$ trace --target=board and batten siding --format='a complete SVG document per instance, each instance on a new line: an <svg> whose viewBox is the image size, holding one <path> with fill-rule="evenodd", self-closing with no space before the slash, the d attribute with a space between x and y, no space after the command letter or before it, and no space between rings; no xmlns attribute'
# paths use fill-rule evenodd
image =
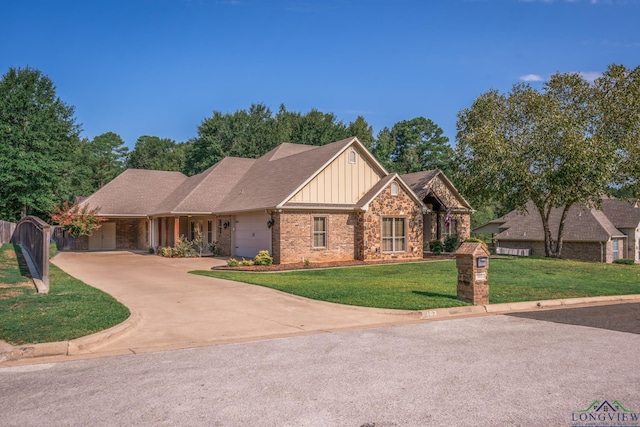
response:
<svg viewBox="0 0 640 427"><path fill-rule="evenodd" d="M382 177L373 165L364 157L360 151L354 148L349 148L339 156L293 197L289 202L309 203L356 204ZM352 150L357 154L355 163L349 163L349 154Z"/></svg>

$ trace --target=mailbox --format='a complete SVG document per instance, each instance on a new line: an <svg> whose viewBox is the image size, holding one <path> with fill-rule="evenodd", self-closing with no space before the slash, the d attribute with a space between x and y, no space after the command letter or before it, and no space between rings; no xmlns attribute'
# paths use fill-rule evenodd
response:
<svg viewBox="0 0 640 427"><path fill-rule="evenodd" d="M486 268L487 266L488 261L488 257L484 256L480 256L476 258L476 267L479 268Z"/></svg>

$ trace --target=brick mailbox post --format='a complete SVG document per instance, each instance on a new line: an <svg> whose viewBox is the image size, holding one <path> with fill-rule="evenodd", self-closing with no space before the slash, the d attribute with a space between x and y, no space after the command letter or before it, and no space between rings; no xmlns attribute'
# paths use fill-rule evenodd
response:
<svg viewBox="0 0 640 427"><path fill-rule="evenodd" d="M460 246L456 252L456 265L458 270L457 299L477 305L484 305L489 303L488 271L489 259L489 252L482 243L472 242L465 242Z"/></svg>

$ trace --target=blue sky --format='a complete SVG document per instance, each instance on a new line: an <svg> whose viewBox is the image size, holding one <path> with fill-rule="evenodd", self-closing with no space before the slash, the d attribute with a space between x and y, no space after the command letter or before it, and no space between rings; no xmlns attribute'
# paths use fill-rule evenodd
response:
<svg viewBox="0 0 640 427"><path fill-rule="evenodd" d="M0 74L12 67L34 66L55 82L60 98L75 108L75 116L87 138L111 131L119 134L131 148L140 135L153 135L182 142L197 135L197 126L214 111L232 112L262 101L275 112L283 102L289 110L306 112L312 108L335 113L345 124L362 114L373 127L375 134L398 121L423 116L439 124L454 145L456 113L469 106L478 95L492 88L507 92L513 84L526 79L537 87L554 72L582 72L591 79L613 62L636 68L640 62L640 0L575 0L571 1L465 0L231 0L46 0L0 0L3 22L0 28Z"/></svg>

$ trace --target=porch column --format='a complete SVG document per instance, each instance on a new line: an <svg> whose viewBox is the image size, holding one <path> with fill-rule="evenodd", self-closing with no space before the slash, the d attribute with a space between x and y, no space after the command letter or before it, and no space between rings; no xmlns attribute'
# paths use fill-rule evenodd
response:
<svg viewBox="0 0 640 427"><path fill-rule="evenodd" d="M179 217L175 217L174 220L174 246L179 240Z"/></svg>

